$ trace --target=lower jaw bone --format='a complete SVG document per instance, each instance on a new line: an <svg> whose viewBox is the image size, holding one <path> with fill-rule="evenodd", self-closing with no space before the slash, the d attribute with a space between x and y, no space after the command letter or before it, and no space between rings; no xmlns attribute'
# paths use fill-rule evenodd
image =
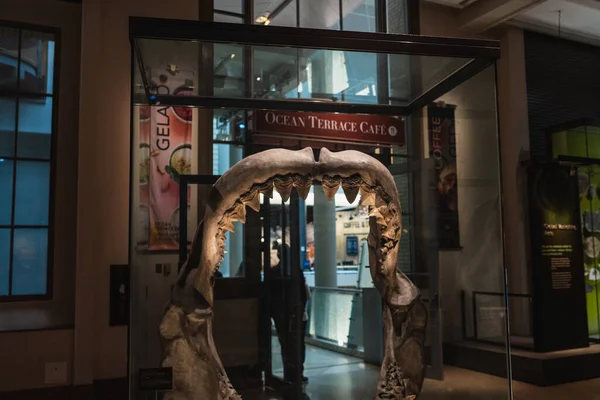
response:
<svg viewBox="0 0 600 400"><path fill-rule="evenodd" d="M222 251L224 230L232 230L232 221L244 221L246 211L239 208L240 203L257 211L260 207L259 192L272 197L273 185L286 199L294 186L302 197L308 195L311 179L321 180L328 197L333 197L341 185L351 203L360 189L361 197L360 204L370 206L369 260L372 278L383 299L384 355L375 400L413 400L420 394L425 372L423 352L427 319L427 312L417 289L407 277L397 270L398 242L401 230L400 207L393 178L379 162L361 153L353 152L331 153L323 148L319 162L312 160L312 151L306 149L299 152L272 150L251 156L231 168L215 185L210 197L217 200L208 205L204 222L199 226L190 255L171 294L171 300L163 315L160 328L164 356L162 366L173 368L173 390L164 395L163 400L241 400L241 396L233 388L217 353L212 334L212 307L213 303L211 277L219 263ZM345 161L360 158L360 165L370 167L371 175L366 176L343 165ZM270 177L261 176L260 167L269 169ZM237 186L247 188L240 193L234 193ZM299 161L296 169L294 162L294 155ZM374 186L377 181L384 187ZM248 180L257 180L249 185ZM230 200L230 204L221 204Z"/></svg>

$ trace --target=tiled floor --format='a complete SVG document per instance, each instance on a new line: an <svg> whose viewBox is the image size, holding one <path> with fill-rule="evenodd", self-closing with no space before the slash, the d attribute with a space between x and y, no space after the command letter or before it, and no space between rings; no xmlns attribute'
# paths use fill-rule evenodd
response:
<svg viewBox="0 0 600 400"><path fill-rule="evenodd" d="M359 359L311 346L307 346L305 373L310 382L305 386L305 396L303 400L372 400L377 383L379 368L374 366L365 364ZM509 397L507 380L454 367L445 367L444 372L444 381L426 380L420 400L505 400ZM600 400L600 379L543 388L518 382L514 384L514 399L519 400ZM97 387L93 394L91 391L81 392L65 388L41 395L34 391L26 394L14 395L0 394L0 400L127 400L127 381L120 381L115 384L111 384L105 387ZM244 400L282 400L275 393L243 393ZM281 364L278 344L276 338L273 342L273 370L281 372ZM144 400L156 400L152 397Z"/></svg>
<svg viewBox="0 0 600 400"><path fill-rule="evenodd" d="M365 364L359 359L307 345L307 357L305 365L305 374L309 379L309 384L304 388L309 400L372 400L378 379L379 368L371 365ZM507 380L492 376L458 368L447 366L444 370L444 381L426 379L420 400L507 400L509 390ZM600 379L592 380L544 388L518 382L514 382L514 399L519 400L600 400ZM274 353L278 347L275 339L273 347ZM274 362L279 359L279 355L274 354ZM278 360L274 368L281 368Z"/></svg>

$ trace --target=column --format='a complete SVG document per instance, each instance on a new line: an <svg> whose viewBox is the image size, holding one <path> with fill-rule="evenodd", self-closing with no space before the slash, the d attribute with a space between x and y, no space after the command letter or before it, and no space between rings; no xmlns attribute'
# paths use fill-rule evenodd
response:
<svg viewBox="0 0 600 400"><path fill-rule="evenodd" d="M527 255L527 236L526 221L528 217L527 200L527 177L521 163L528 153L530 148L528 129L527 89L525 71L523 30L509 26L503 33L501 39L502 58L498 61L498 102L500 122L503 204L503 217L505 262L508 272L508 291L514 293L530 293L530 272ZM524 302L517 301L511 304L511 329L514 335L528 334L530 318L529 309Z"/></svg>
<svg viewBox="0 0 600 400"><path fill-rule="evenodd" d="M335 200L329 201L325 195L321 185L314 185L314 207L313 211L315 248L315 286L320 287L337 287L337 265L336 242L336 219Z"/></svg>

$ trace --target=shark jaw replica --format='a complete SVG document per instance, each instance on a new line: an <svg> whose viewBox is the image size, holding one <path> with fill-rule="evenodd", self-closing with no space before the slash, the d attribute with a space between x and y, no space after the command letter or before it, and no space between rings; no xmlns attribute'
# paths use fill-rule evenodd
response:
<svg viewBox="0 0 600 400"><path fill-rule="evenodd" d="M321 182L326 196L331 200L341 185L349 202L353 202L360 192L360 205L369 206L370 228L368 239L370 271L373 281L383 300L384 355L377 388L373 396L377 400L389 399L400 400L415 399L420 393L424 378L425 366L423 352L427 319L427 311L415 286L397 267L398 245L401 234L401 210L396 186L392 176L385 166L372 157L357 151L331 152L324 148L320 150L319 160L315 161L312 149L306 148L299 151L272 149L247 157L228 170L213 186L203 220L196 233L188 259L182 270L160 325L160 333L164 350L163 366L173 368L173 390L165 396L164 400L237 400L242 398L231 385L216 350L212 334L213 276L223 260L226 231L233 231L233 221L246 222L246 206L256 211L260 210L260 193L271 197L275 188L285 201L290 197L293 187L305 199L314 180Z"/></svg>

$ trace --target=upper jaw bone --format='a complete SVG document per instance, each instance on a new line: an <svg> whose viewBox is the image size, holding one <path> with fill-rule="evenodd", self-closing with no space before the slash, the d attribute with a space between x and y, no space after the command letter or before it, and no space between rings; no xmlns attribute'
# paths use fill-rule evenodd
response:
<svg viewBox="0 0 600 400"><path fill-rule="evenodd" d="M400 206L395 184L393 178L385 166L367 154L351 150L333 153L325 148L321 149L318 162L316 162L311 147L298 151L279 149L269 150L247 157L239 162L222 175L212 188L205 214L202 235L205 239L197 249L192 249L199 261L199 270L194 279L194 286L212 306L212 291L209 282L218 262L218 248L217 238L220 230L233 230L231 219L242 218L242 214L236 210L234 218L224 218L238 200L256 211L260 211L260 196L261 190L270 196L275 177L300 176L322 181L326 196L330 199L334 197L341 183L348 178L360 176L362 193L361 203L371 203L373 195L368 191L375 191L375 206L379 207L383 203L392 203L397 213L392 217L399 218ZM282 179L275 188L282 193L282 197L288 197L287 193L294 185L301 197L307 196L310 185L294 180L290 186L288 179ZM346 186L346 195L351 200L357 188ZM382 192L385 198L379 198ZM226 225L224 219L230 220ZM262 183L264 187L258 188Z"/></svg>

